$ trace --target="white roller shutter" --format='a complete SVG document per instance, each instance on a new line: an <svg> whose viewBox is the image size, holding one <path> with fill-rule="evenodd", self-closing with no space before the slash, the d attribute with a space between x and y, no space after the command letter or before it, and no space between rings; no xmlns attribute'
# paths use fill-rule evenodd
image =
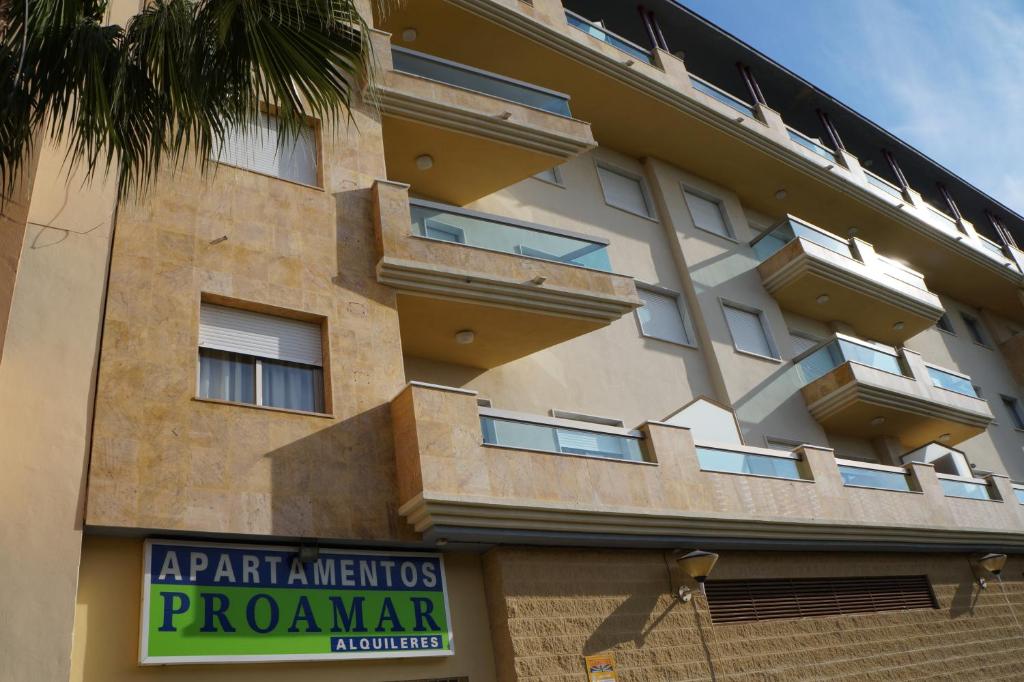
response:
<svg viewBox="0 0 1024 682"><path fill-rule="evenodd" d="M275 117L262 113L254 124L229 130L222 147L213 151L212 158L217 161L308 185L317 185L316 152L315 134L311 128L306 127L295 140L288 142L283 149L278 149L279 139L278 122Z"/></svg>
<svg viewBox="0 0 1024 682"><path fill-rule="evenodd" d="M725 237L732 238L731 233L725 221L720 204L684 190L685 199L695 225L699 228Z"/></svg>
<svg viewBox="0 0 1024 682"><path fill-rule="evenodd" d="M691 342L683 321L676 297L656 292L646 289L638 288L637 293L645 305L637 310L637 315L644 334L651 337L682 344L690 344Z"/></svg>
<svg viewBox="0 0 1024 682"><path fill-rule="evenodd" d="M769 357L776 357L759 314L726 305L724 309L726 319L732 335L736 349Z"/></svg>
<svg viewBox="0 0 1024 682"><path fill-rule="evenodd" d="M201 307L199 338L200 347L244 354L263 358L274 359L322 367L321 327L317 324L216 305L203 303Z"/></svg>
<svg viewBox="0 0 1024 682"><path fill-rule="evenodd" d="M652 217L652 212L643 189L642 183L639 178L622 174L602 166L598 166L598 173L607 202L612 205L645 216Z"/></svg>
<svg viewBox="0 0 1024 682"><path fill-rule="evenodd" d="M794 357L803 353L818 344L818 340L807 337L797 334L791 334L790 337Z"/></svg>

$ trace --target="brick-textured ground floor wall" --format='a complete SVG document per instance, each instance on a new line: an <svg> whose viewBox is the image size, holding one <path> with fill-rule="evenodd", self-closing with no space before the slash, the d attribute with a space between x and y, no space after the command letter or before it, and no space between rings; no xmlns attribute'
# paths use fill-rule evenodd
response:
<svg viewBox="0 0 1024 682"><path fill-rule="evenodd" d="M667 553L653 551L498 548L485 556L485 573L499 681L584 682L583 656L609 651L615 653L621 682L652 682L690 680L768 681L819 680L1024 680L1024 559L1012 556L1004 571L1004 585L991 581L987 590L978 590L965 555L823 553L819 554L722 552L712 579L784 578L883 575L929 575L940 608L919 610L712 625L705 602L699 597L686 605L672 595L682 579Z"/></svg>

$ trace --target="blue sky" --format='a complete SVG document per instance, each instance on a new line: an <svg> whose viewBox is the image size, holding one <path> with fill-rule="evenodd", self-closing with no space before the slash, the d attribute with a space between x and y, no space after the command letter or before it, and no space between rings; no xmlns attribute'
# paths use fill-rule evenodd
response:
<svg viewBox="0 0 1024 682"><path fill-rule="evenodd" d="M1024 0L675 0L702 15L884 127L1019 213L1024 213Z"/></svg>

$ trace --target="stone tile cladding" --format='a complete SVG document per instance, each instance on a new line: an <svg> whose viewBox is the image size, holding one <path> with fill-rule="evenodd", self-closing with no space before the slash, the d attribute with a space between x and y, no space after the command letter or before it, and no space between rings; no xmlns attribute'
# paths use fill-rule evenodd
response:
<svg viewBox="0 0 1024 682"><path fill-rule="evenodd" d="M928 574L941 608L855 615L712 625L701 596L684 605L671 594L683 579L665 552L498 548L485 557L485 573L499 681L585 682L582 656L607 651L615 652L621 682L663 682L687 680L783 681L804 680L1024 680L1024 582L1020 579L1024 559L1012 556L1004 572L1004 586L992 581L983 592L975 584L965 555L815 554L723 552L712 577L718 579Z"/></svg>
<svg viewBox="0 0 1024 682"><path fill-rule="evenodd" d="M402 386L404 373L394 292L375 282L376 247L371 217L370 188L375 177L384 175L379 124L371 115L357 113L356 125L324 135L323 191L227 166L218 166L211 182L190 169L160 179L143 199L126 201L118 220L103 337L86 522L100 526L306 537L388 539L412 534L397 516L389 402ZM329 418L196 401L199 300L204 294L310 315L325 320Z"/></svg>

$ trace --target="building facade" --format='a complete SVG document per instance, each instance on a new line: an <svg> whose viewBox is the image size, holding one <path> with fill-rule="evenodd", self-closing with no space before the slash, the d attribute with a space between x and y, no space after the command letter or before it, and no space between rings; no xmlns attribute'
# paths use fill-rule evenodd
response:
<svg viewBox="0 0 1024 682"><path fill-rule="evenodd" d="M611 655L620 680L1024 679L1024 250L1024 219L783 68L672 2L620 3L573 0L416 0L373 18L377 72L347 126L311 125L296 142L277 147L273 115L231 138L209 177L189 168L166 173L144 196L116 202L112 183L65 177L61 149L42 148L31 187L5 214L0 371L1 510L0 680L293 680L378 681L587 681L587 656ZM719 554L701 590L677 558L695 548ZM138 2L111 2L111 21L125 21ZM984 554L1007 555L1000 575L977 563Z"/></svg>

